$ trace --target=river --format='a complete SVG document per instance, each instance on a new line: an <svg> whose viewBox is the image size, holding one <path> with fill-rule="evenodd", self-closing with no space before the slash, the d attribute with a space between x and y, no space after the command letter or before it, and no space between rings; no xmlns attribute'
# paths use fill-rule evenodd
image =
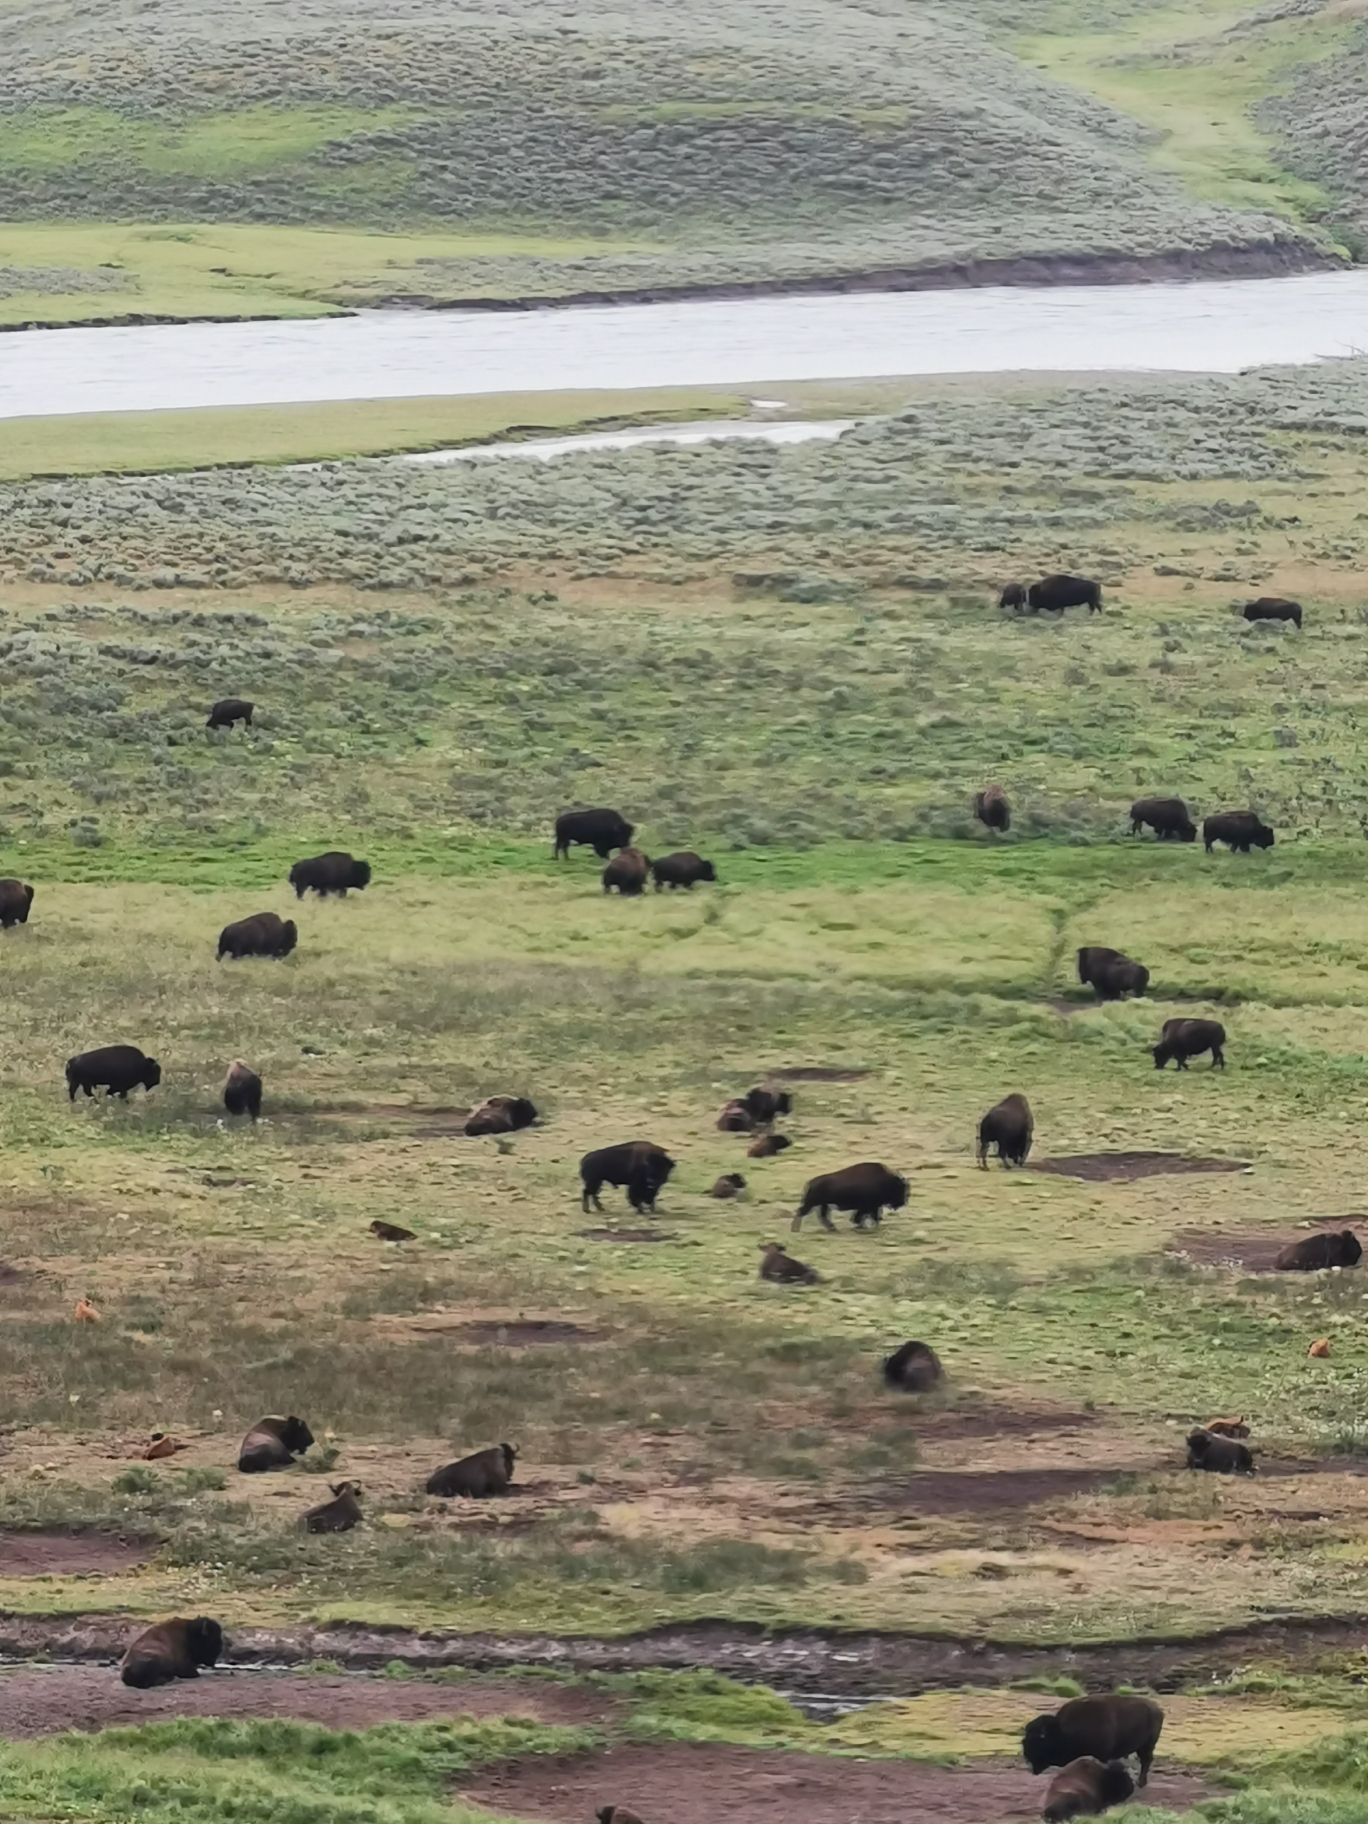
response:
<svg viewBox="0 0 1368 1824"><path fill-rule="evenodd" d="M0 417L416 396L645 388L1004 371L1172 370L1226 372L1266 363L1307 363L1368 350L1368 269L1262 280L767 297L520 311L375 311L349 318L24 332L0 336Z"/></svg>

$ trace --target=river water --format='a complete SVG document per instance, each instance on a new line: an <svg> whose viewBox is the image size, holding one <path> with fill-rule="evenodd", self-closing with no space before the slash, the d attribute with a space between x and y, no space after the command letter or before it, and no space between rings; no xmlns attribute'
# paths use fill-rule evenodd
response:
<svg viewBox="0 0 1368 1824"><path fill-rule="evenodd" d="M435 395L648 388L1013 370L1172 370L1229 372L1264 363L1307 363L1368 350L1368 269L1265 280L1111 286L816 295L516 311L381 311L313 321L54 330L0 335L0 417Z"/></svg>

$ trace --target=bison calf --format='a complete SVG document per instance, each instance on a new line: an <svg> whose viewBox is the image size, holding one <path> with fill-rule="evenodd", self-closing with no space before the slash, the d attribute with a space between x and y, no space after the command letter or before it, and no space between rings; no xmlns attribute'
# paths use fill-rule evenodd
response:
<svg viewBox="0 0 1368 1824"><path fill-rule="evenodd" d="M34 888L14 878L0 879L0 928L8 929L17 924L26 924L34 895Z"/></svg>
<svg viewBox="0 0 1368 1824"><path fill-rule="evenodd" d="M1226 1038L1225 1028L1219 1023L1211 1020L1178 1018L1166 1021L1161 1030L1160 1042L1153 1049L1155 1067L1162 1069L1171 1058L1179 1070L1187 1069L1189 1059L1210 1050L1212 1054L1212 1068L1225 1068L1223 1048Z"/></svg>
<svg viewBox="0 0 1368 1824"><path fill-rule="evenodd" d="M1006 793L999 784L991 784L984 790L976 794L974 801L974 816L988 828L1000 833L1008 832L1011 824L1011 808Z"/></svg>
<svg viewBox="0 0 1368 1824"><path fill-rule="evenodd" d="M633 847L625 847L609 861L602 874L602 887L605 895L616 889L620 896L640 896L644 891L649 873L650 861L641 850Z"/></svg>
<svg viewBox="0 0 1368 1824"><path fill-rule="evenodd" d="M331 1486L333 1499L307 1510L301 1518L301 1527L311 1533L338 1533L350 1530L361 1522L360 1486L350 1480Z"/></svg>
<svg viewBox="0 0 1368 1824"><path fill-rule="evenodd" d="M145 1055L139 1048L129 1045L113 1045L80 1054L67 1060L65 1072L70 1101L74 1101L78 1091L92 1098L96 1088L105 1088L107 1098L117 1095L126 1101L130 1090L140 1085L149 1091L160 1083L162 1072L158 1061Z"/></svg>
<svg viewBox="0 0 1368 1824"><path fill-rule="evenodd" d="M1145 1787L1165 1715L1153 1700L1129 1694L1106 1694L1075 1699L1065 1703L1056 1713L1039 1715L1028 1723L1023 1734L1023 1754L1035 1775L1053 1767L1065 1767L1083 1756L1091 1756L1106 1763L1135 1756L1139 1764L1139 1786Z"/></svg>
<svg viewBox="0 0 1368 1824"><path fill-rule="evenodd" d="M1135 1787L1127 1768L1119 1761L1104 1762L1092 1756L1083 1756L1067 1765L1050 1783L1041 1815L1046 1824L1061 1824L1074 1818L1100 1815L1110 1808L1128 1801L1134 1795Z"/></svg>
<svg viewBox="0 0 1368 1824"><path fill-rule="evenodd" d="M820 1275L810 1266L788 1255L782 1244L770 1242L759 1244L762 1257L758 1275L764 1280L775 1283L794 1284L820 1284Z"/></svg>
<svg viewBox="0 0 1368 1824"><path fill-rule="evenodd" d="M1281 1271L1312 1271L1338 1267L1343 1268L1357 1266L1363 1255L1361 1242L1355 1232L1347 1229L1339 1232L1324 1232L1311 1235L1285 1246L1275 1258L1274 1268Z"/></svg>
<svg viewBox="0 0 1368 1824"><path fill-rule="evenodd" d="M1131 834L1138 835L1144 825L1150 826L1159 840L1195 841L1197 831L1184 801L1180 798L1150 798L1136 801L1131 808Z"/></svg>
<svg viewBox="0 0 1368 1824"><path fill-rule="evenodd" d="M461 1497L479 1499L508 1493L517 1452L510 1444L504 1443L471 1454L434 1472L425 1483L426 1492L444 1498Z"/></svg>
<svg viewBox="0 0 1368 1824"><path fill-rule="evenodd" d="M864 1162L815 1178L806 1186L801 1204L792 1221L792 1230L799 1231L804 1216L816 1209L824 1229L835 1231L828 1212L832 1208L850 1212L853 1226L861 1228L867 1223L879 1224L884 1208L901 1209L907 1202L908 1184L906 1179L890 1171L878 1162Z"/></svg>
<svg viewBox="0 0 1368 1824"><path fill-rule="evenodd" d="M979 1166L986 1171L989 1149L995 1145L1003 1169L1024 1166L1033 1141L1033 1118L1028 1101L1023 1094L1012 1093L983 1116L979 1125L977 1141L977 1157Z"/></svg>
<svg viewBox="0 0 1368 1824"><path fill-rule="evenodd" d="M1233 1438L1213 1433L1204 1428L1196 1428L1187 1438L1187 1467L1191 1470L1199 1470L1221 1474L1254 1474L1256 1468L1251 1451L1247 1445Z"/></svg>
<svg viewBox="0 0 1368 1824"><path fill-rule="evenodd" d="M691 851L682 851L655 860L650 864L656 892L666 887L690 891L699 882L716 883L717 876L714 864Z"/></svg>

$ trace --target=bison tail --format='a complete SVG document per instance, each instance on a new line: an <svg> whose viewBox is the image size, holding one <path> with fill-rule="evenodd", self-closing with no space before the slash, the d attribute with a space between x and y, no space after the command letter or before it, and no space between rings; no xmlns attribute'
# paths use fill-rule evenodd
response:
<svg viewBox="0 0 1368 1824"><path fill-rule="evenodd" d="M806 1210L800 1209L794 1216L791 1221L790 1227L792 1232L800 1232L801 1226Z"/></svg>

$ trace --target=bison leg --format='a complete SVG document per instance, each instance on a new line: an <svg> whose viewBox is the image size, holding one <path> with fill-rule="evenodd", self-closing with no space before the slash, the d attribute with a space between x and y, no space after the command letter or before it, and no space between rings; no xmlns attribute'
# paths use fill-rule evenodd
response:
<svg viewBox="0 0 1368 1824"><path fill-rule="evenodd" d="M829 1206L824 1203L818 1209L819 1218L824 1228L830 1232L835 1232L835 1225L830 1221Z"/></svg>
<svg viewBox="0 0 1368 1824"><path fill-rule="evenodd" d="M1179 1053L1175 1058L1176 1068L1179 1070L1187 1070L1188 1065L1186 1057Z"/></svg>
<svg viewBox="0 0 1368 1824"><path fill-rule="evenodd" d="M1220 1044L1212 1047L1212 1069L1219 1068L1224 1070L1225 1064L1223 1050Z"/></svg>

